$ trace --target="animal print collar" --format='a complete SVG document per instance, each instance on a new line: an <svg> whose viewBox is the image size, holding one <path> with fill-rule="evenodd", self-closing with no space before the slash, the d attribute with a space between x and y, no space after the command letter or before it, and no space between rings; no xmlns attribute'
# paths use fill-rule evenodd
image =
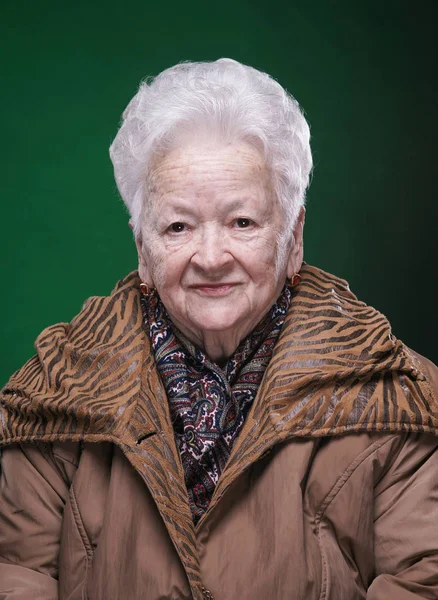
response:
<svg viewBox="0 0 438 600"><path fill-rule="evenodd" d="M346 282L317 268L304 265L301 271L302 279L294 294L284 326L265 374L256 399L233 451L236 456L245 449L241 445L264 436L267 444L292 436L326 436L358 431L413 431L438 433L438 400L424 369L406 347L392 335L388 321L381 313L361 302L351 293ZM61 440L113 441L123 446L135 444L140 437L170 426L170 417L157 417L165 395L142 324L138 274L132 273L122 280L110 297L91 297L70 324L60 323L44 330L34 343L38 353L13 375L0 394L0 443Z"/></svg>

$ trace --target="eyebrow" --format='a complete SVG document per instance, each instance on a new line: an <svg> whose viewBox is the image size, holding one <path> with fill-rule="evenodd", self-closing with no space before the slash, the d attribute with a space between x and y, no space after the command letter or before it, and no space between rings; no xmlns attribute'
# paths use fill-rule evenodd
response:
<svg viewBox="0 0 438 600"><path fill-rule="evenodd" d="M196 212L196 208L194 209L191 204L187 203L181 203L177 199L173 205L169 207L174 213L184 215L188 215L192 214ZM232 212L239 209L243 207L246 201L250 199L249 197L243 197L229 202L223 205L224 209L228 212Z"/></svg>
<svg viewBox="0 0 438 600"><path fill-rule="evenodd" d="M166 208L171 211L173 213L184 216L185 215L191 215L195 212L192 207L191 205L187 206L182 205L178 204L176 204ZM164 209L160 209L160 214L162 214Z"/></svg>
<svg viewBox="0 0 438 600"><path fill-rule="evenodd" d="M241 208L245 205L243 204L251 198L247 197L243 197L245 198L240 198L236 200L230 202L227 206L227 211L232 212Z"/></svg>

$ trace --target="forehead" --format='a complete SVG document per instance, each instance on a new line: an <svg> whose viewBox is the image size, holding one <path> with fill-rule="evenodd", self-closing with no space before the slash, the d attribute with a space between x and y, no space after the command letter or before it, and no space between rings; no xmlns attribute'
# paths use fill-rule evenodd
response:
<svg viewBox="0 0 438 600"><path fill-rule="evenodd" d="M187 190L197 190L202 191L216 187L222 190L228 190L259 187L266 188L269 180L267 167L261 153L253 146L243 142L232 144L216 145L186 144L170 151L162 157L155 161L150 173L151 192L160 195L179 194Z"/></svg>

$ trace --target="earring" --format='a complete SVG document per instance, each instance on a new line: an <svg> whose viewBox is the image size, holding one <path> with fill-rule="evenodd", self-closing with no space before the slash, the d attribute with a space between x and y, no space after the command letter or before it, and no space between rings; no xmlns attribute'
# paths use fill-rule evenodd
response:
<svg viewBox="0 0 438 600"><path fill-rule="evenodd" d="M296 286L300 283L301 279L301 274L300 276L297 272L292 278L288 278L287 277L286 282L290 287L294 287Z"/></svg>
<svg viewBox="0 0 438 600"><path fill-rule="evenodd" d="M300 283L301 279L301 275L297 273L293 276L292 281L292 286L294 287L298 285Z"/></svg>
<svg viewBox="0 0 438 600"><path fill-rule="evenodd" d="M155 291L155 288L150 287L145 283L141 283L139 287L142 294L147 297L152 295Z"/></svg>

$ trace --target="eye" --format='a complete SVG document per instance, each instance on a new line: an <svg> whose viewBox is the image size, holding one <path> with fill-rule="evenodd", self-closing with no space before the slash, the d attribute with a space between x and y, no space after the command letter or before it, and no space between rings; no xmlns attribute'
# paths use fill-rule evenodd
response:
<svg viewBox="0 0 438 600"><path fill-rule="evenodd" d="M239 218L237 219L236 219L235 223L238 228L248 228L252 223L252 221L250 219L246 218Z"/></svg>
<svg viewBox="0 0 438 600"><path fill-rule="evenodd" d="M184 223L180 222L175 222L170 225L169 230L175 233L179 233L183 232L186 228L186 226Z"/></svg>

